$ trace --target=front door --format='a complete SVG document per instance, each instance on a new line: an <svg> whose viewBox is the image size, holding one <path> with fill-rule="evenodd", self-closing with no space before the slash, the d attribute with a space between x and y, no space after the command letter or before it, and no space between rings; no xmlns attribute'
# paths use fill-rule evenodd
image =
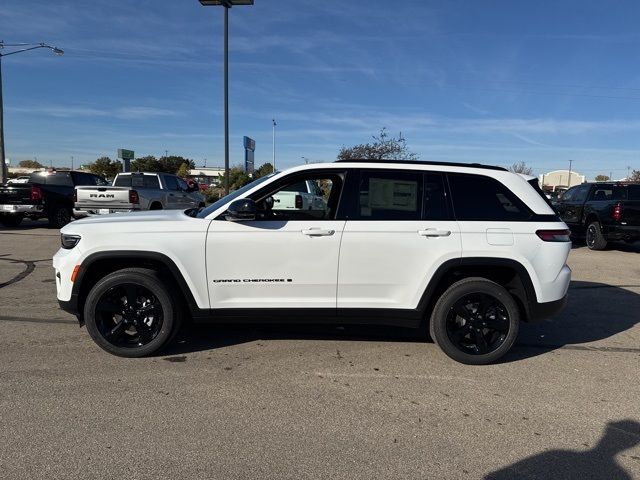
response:
<svg viewBox="0 0 640 480"><path fill-rule="evenodd" d="M293 308L319 308L336 310L336 290L339 250L345 221L336 219L337 205L344 181L344 173L336 170L328 172L307 172L292 175L264 188L252 196L259 208L257 219L249 221L228 221L222 217L211 222L206 244L207 274L211 309ZM272 200L275 195L283 199L288 195L297 193L291 191L291 185L304 180L313 181L323 193L325 200L320 207L295 202L284 209Z"/></svg>

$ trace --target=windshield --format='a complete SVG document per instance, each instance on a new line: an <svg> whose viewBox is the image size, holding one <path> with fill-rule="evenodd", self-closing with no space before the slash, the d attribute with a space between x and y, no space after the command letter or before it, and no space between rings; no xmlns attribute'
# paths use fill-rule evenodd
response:
<svg viewBox="0 0 640 480"><path fill-rule="evenodd" d="M204 218L209 215L222 206L235 199L239 197L247 191L260 184L274 175L275 174L271 174L259 178L235 191L231 192L229 195L225 196L202 210L197 214L197 218Z"/></svg>

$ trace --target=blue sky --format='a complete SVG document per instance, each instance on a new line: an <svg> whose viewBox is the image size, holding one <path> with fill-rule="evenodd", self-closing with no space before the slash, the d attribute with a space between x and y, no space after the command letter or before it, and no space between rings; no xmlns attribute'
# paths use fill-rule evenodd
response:
<svg viewBox="0 0 640 480"><path fill-rule="evenodd" d="M257 139L256 162L271 161L271 117L277 120L277 161L279 169L302 163L302 156L312 161L333 160L341 146L366 142L382 127L406 137L409 148L425 160L476 161L505 165L523 160L540 172L567 167L571 158L575 169L589 177L612 171L615 178L625 177L628 165L640 170L640 4L636 1L431 1L255 0L255 5L230 10L230 111L232 165L242 163L242 135ZM114 157L117 148L130 148L141 155L181 154L209 166L223 164L222 63L222 8L201 6L197 0L56 0L3 0L0 10L0 37L6 42L48 42L66 50L62 58L41 49L3 59L6 149L13 164L29 157L59 165L86 163L104 155Z"/></svg>

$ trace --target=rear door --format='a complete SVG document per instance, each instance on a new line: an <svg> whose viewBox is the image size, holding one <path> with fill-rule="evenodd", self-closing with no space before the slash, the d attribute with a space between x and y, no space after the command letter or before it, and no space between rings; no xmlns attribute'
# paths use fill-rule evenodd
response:
<svg viewBox="0 0 640 480"><path fill-rule="evenodd" d="M181 209L183 202L182 196L184 192L180 189L178 181L178 177L171 175L167 174L162 176L165 185L167 190L166 195L166 199L167 199L165 208L170 209Z"/></svg>
<svg viewBox="0 0 640 480"><path fill-rule="evenodd" d="M415 309L429 281L436 269L444 262L461 257L461 240L458 224L453 218L448 202L445 179L442 173L405 170L370 169L353 172L354 181L350 182L348 214L342 241L338 279L338 309Z"/></svg>
<svg viewBox="0 0 640 480"><path fill-rule="evenodd" d="M583 234L583 229L582 222L584 206L586 200L591 186L588 183L570 188L564 193L558 204L558 208L557 209L560 217L571 229L575 233Z"/></svg>

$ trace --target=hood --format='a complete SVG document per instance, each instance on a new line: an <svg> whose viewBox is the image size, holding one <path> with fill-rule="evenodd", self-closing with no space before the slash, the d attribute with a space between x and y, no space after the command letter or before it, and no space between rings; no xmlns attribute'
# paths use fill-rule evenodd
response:
<svg viewBox="0 0 640 480"><path fill-rule="evenodd" d="M194 218L185 214L183 210L153 210L140 212L118 213L89 217L74 221L65 226L60 233L70 233L77 232L79 229L94 228L90 226L118 229L120 227L127 227L137 225L140 230L151 228L151 224L158 225L170 222L176 222L194 220Z"/></svg>

